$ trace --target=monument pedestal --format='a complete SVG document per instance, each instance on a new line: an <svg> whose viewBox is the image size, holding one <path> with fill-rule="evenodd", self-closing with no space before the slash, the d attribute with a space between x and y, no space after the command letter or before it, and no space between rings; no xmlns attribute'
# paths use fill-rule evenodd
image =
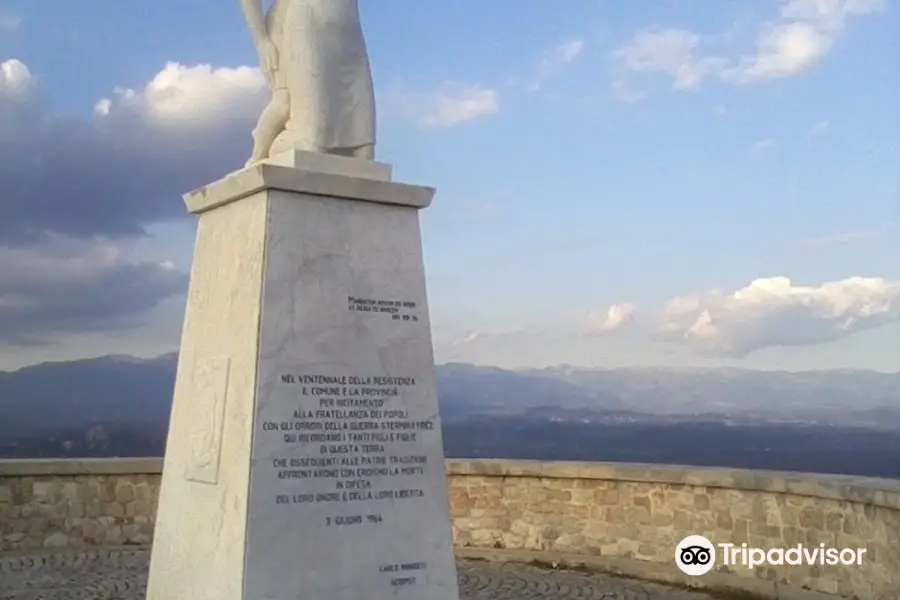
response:
<svg viewBox="0 0 900 600"><path fill-rule="evenodd" d="M429 205L435 190L391 182L390 166L338 157L290 153L236 173L185 196L187 207L199 218L151 560L147 600L377 600L381 598L457 600L458 596L419 226L418 210Z"/></svg>

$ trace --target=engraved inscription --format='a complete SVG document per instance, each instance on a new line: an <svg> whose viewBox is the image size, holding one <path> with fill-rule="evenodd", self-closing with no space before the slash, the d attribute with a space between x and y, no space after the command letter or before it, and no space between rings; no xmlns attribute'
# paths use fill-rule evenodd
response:
<svg viewBox="0 0 900 600"><path fill-rule="evenodd" d="M220 456L230 362L228 357L217 357L200 361L193 369L191 389L192 393L188 418L190 455L186 467L185 479L202 483L216 484L218 480Z"/></svg>
<svg viewBox="0 0 900 600"><path fill-rule="evenodd" d="M316 513L318 522L327 529L361 531L387 525L385 513L396 514L397 502L403 504L426 498L429 487L424 481L427 469L443 470L442 461L429 461L423 449L436 443L430 436L440 436L436 415L425 419L413 417L407 407L409 394L415 394L419 382L413 377L398 375L354 375L308 372L282 372L278 376L279 395L291 399L277 414L270 412L258 426L258 435L270 438L266 446L278 449L262 468L271 469L278 484L261 492L269 496L260 500L278 509L297 510L311 506L322 506L326 509ZM412 561L380 566L378 572L391 575L386 583L394 587L412 586L425 577L413 571L426 569L425 564Z"/></svg>
<svg viewBox="0 0 900 600"><path fill-rule="evenodd" d="M412 301L404 300L367 298L348 296L347 301L348 310L352 312L361 313L377 314L384 316L390 316L391 320L416 322L419 320L417 303Z"/></svg>

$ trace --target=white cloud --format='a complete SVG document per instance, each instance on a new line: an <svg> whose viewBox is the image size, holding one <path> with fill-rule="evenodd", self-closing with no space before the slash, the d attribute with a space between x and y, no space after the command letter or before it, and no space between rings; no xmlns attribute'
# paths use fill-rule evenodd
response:
<svg viewBox="0 0 900 600"><path fill-rule="evenodd" d="M484 333L476 331L470 331L455 339L453 339L450 345L455 347L467 345L491 336Z"/></svg>
<svg viewBox="0 0 900 600"><path fill-rule="evenodd" d="M251 132L270 94L258 68L167 63L143 85L119 86L93 104L93 114L83 119L58 114L41 87L41 76L32 73L22 61L11 59L0 64L0 231L0 346L61 343L96 332L109 337L129 328L160 305L183 293L185 275L164 261L132 260L121 253L147 234L148 226L189 217L180 196L241 166L251 150ZM432 103L422 117L432 124L448 126L497 111L497 94L483 88L447 88L428 98Z"/></svg>
<svg viewBox="0 0 900 600"><path fill-rule="evenodd" d="M605 311L600 312L596 311L591 311L587 318L586 329L586 333L590 335L599 335L611 333L621 330L634 321L636 313L636 308L634 304L627 302L623 302L612 305Z"/></svg>
<svg viewBox="0 0 900 600"><path fill-rule="evenodd" d="M860 331L879 327L900 320L900 284L879 278L854 277L813 286L794 285L786 276L753 280L748 286L731 293L713 291L703 294L673 298L665 305L657 334L661 339L685 344L701 355L739 357L770 347L815 345L844 338Z"/></svg>
<svg viewBox="0 0 900 600"><path fill-rule="evenodd" d="M497 114L501 109L501 95L497 87L505 87L532 92L540 90L546 81L559 73L583 55L586 45L583 38L571 38L557 45L544 54L532 72L527 75L514 75L506 78L500 86L488 86L447 81L442 83L433 92L411 91L398 84L385 95L385 106L398 112L405 118L410 119L423 129L448 129Z"/></svg>
<svg viewBox="0 0 900 600"><path fill-rule="evenodd" d="M433 341L435 346L451 360L473 349L498 346L502 347L511 344L515 345L530 340L547 338L549 332L540 328L528 329L521 327L514 327L489 331L485 329L470 329L466 330L435 328Z"/></svg>
<svg viewBox="0 0 900 600"><path fill-rule="evenodd" d="M143 237L149 224L188 216L179 198L182 193L212 180L239 166L249 151L251 130L268 95L257 72L251 68L221 69L203 65L191 67L169 62L147 85L135 90L121 89L96 103L93 117L82 119L58 115L47 101L39 79L19 60L0 63L0 253L0 345L11 348L65 343L79 336L114 335L140 326L146 316L184 293L187 277L169 262L131 255L132 242Z"/></svg>
<svg viewBox="0 0 900 600"><path fill-rule="evenodd" d="M403 111L424 129L448 129L475 120L496 114L500 111L499 94L496 90L480 86L464 86L446 83L436 93L426 94L399 92L394 95L396 102L401 105Z"/></svg>
<svg viewBox="0 0 900 600"><path fill-rule="evenodd" d="M562 63L567 64L571 62L582 53L584 46L584 41L580 39L574 39L560 45L557 50L557 55Z"/></svg>
<svg viewBox="0 0 900 600"><path fill-rule="evenodd" d="M446 348L459 349L488 344L515 344L538 340L575 340L585 337L605 335L620 331L635 322L636 306L629 302L621 302L612 305L602 311L592 310L586 316L580 315L573 319L571 315L545 323L495 329L487 328L459 330L444 329L435 335L435 344Z"/></svg>
<svg viewBox="0 0 900 600"><path fill-rule="evenodd" d="M31 72L25 64L16 59L10 59L0 63L0 95L21 95L31 87L33 78Z"/></svg>
<svg viewBox="0 0 900 600"><path fill-rule="evenodd" d="M585 43L583 39L578 38L572 39L560 44L543 58L538 67L537 73L528 86L529 91L535 91L541 88L545 80L553 75L577 59L584 51Z"/></svg>
<svg viewBox="0 0 900 600"><path fill-rule="evenodd" d="M720 70L725 63L723 59L715 57L697 57L696 53L700 40L699 36L691 32L678 29L655 29L637 33L629 43L615 51L614 55L625 70L632 72L663 73L671 76L674 80L673 88L691 90L695 89L709 76Z"/></svg>
<svg viewBox="0 0 900 600"><path fill-rule="evenodd" d="M702 38L694 32L677 29L652 29L639 32L627 43L613 53L621 70L631 73L661 73L672 77L674 89L695 90L705 81L711 78L737 85L753 84L793 76L805 71L819 62L830 52L844 31L849 18L873 13L885 7L885 0L781 0L780 17L761 26L752 52L730 57L701 53Z"/></svg>
<svg viewBox="0 0 900 600"><path fill-rule="evenodd" d="M161 123L174 123L180 126L189 123L196 125L213 121L219 122L242 110L258 110L269 91L266 82L259 69L245 66L233 68L216 68L208 64L189 66L170 61L140 92L131 89L115 88L113 97L100 99L95 106L95 114L104 117L110 116L115 109L141 111L150 118Z"/></svg>
<svg viewBox="0 0 900 600"><path fill-rule="evenodd" d="M756 55L742 58L739 65L724 72L723 77L736 83L744 84L796 75L816 63L828 53L834 40L829 36L816 28L813 24L800 22L767 26L758 38Z"/></svg>
<svg viewBox="0 0 900 600"><path fill-rule="evenodd" d="M137 89L116 88L111 96L97 100L92 118L80 119L58 116L43 94L39 81L20 60L8 60L0 65L0 178L5 192L0 197L0 243L17 238L37 238L48 233L76 236L140 234L146 224L186 216L179 199L182 193L213 180L240 166L250 151L251 131L269 93L258 70L247 67L217 68L207 65L187 66L169 62L147 85Z"/></svg>

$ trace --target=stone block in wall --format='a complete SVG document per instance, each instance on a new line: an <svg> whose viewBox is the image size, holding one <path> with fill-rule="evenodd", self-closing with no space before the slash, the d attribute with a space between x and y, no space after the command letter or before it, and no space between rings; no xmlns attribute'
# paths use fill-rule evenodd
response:
<svg viewBox="0 0 900 600"><path fill-rule="evenodd" d="M0 476L0 550L43 548L78 547L101 545L145 544L152 542L153 520L159 484L159 475L126 474L94 475L51 475L8 477Z"/></svg>

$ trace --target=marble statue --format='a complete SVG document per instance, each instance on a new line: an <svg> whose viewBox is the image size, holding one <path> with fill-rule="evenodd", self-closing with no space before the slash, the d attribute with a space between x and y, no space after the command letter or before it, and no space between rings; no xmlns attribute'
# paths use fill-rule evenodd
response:
<svg viewBox="0 0 900 600"><path fill-rule="evenodd" d="M268 13L264 13L262 0L240 0L242 10L259 56L261 68L272 91L272 99L262 113L253 134L253 150L247 167L291 149L374 160L375 132L375 106L373 84L365 40L360 22L358 0L274 0Z"/></svg>

